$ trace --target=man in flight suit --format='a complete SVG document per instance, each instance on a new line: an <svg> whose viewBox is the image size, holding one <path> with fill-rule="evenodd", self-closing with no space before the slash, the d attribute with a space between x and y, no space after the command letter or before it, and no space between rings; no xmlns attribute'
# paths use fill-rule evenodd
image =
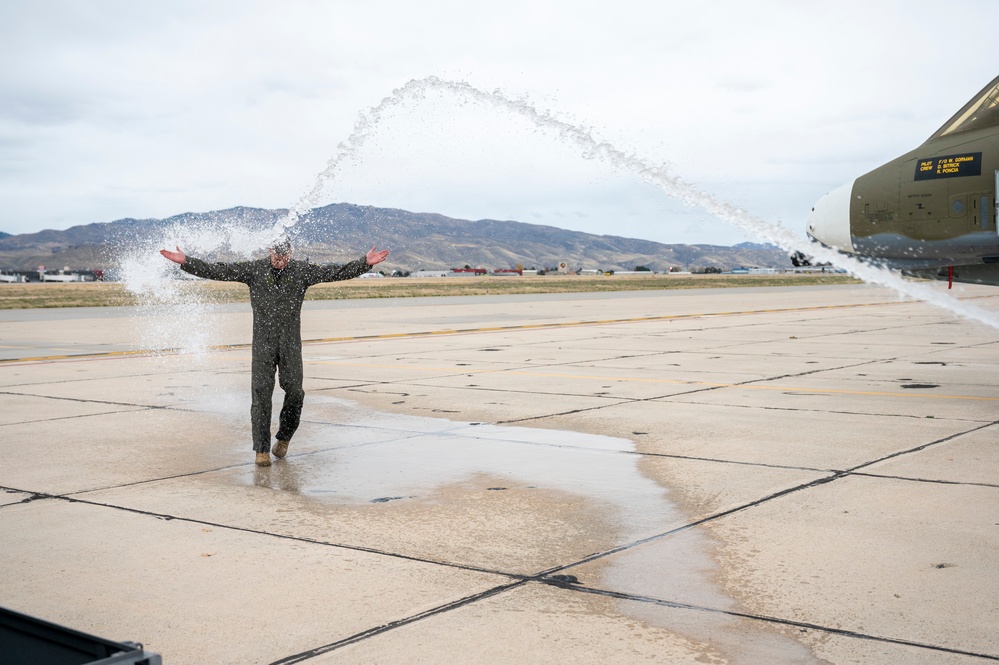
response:
<svg viewBox="0 0 999 665"><path fill-rule="evenodd" d="M269 246L270 258L232 263L210 263L187 255L177 247L176 251L160 250L163 256L180 265L182 270L196 276L214 280L243 282L249 286L253 317L251 392L251 421L253 445L257 466L270 466L270 451L278 458L286 456L289 442L298 427L304 400L301 334L301 308L306 290L313 284L351 279L366 273L373 266L385 260L389 250L376 251L374 246L365 256L341 266L334 265L322 266L292 259L292 249L288 239L282 239ZM275 368L278 373L280 385L285 394L273 451L270 443L272 400L275 383Z"/></svg>

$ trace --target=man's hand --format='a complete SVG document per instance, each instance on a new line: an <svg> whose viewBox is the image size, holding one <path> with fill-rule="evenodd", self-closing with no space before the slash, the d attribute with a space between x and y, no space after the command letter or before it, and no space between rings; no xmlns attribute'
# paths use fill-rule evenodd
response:
<svg viewBox="0 0 999 665"><path fill-rule="evenodd" d="M366 258L367 263L369 266L373 266L385 260L389 254L389 250L376 251L376 247L374 245L371 250L367 253Z"/></svg>
<svg viewBox="0 0 999 665"><path fill-rule="evenodd" d="M186 255L177 245L176 251L160 250L161 255L170 260L178 264L184 264L186 261Z"/></svg>

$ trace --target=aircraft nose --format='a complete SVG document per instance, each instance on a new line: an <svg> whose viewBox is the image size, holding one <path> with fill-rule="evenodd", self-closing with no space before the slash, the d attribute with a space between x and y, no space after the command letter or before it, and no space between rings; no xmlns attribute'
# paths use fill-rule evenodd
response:
<svg viewBox="0 0 999 665"><path fill-rule="evenodd" d="M813 239L825 245L850 253L854 252L851 235L850 220L850 204L855 181L851 181L820 198L813 207L807 219L807 234Z"/></svg>

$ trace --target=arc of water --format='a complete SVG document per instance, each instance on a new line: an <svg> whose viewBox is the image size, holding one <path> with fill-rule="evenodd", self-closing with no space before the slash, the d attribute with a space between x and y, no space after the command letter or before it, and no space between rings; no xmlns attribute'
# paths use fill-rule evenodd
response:
<svg viewBox="0 0 999 665"><path fill-rule="evenodd" d="M464 98L484 102L521 116L540 128L557 132L560 139L579 146L585 158L599 159L661 189L669 196L692 208L700 208L742 230L776 245L789 252L801 251L823 262L828 262L867 282L890 288L902 296L924 301L958 315L999 329L999 315L953 298L922 284L905 280L898 274L810 242L781 226L771 224L731 204L720 201L680 178L669 174L667 165L652 165L606 142L598 140L585 128L556 118L550 111L537 109L525 100L511 98L501 91L485 91L462 81L450 81L431 76L410 81L387 96L376 106L360 113L352 134L338 145L337 151L318 176L315 184L274 227L273 234L277 236L294 226L302 215L317 205L326 183L334 179L342 164L356 155L389 110L410 100L422 98L428 90L444 90Z"/></svg>

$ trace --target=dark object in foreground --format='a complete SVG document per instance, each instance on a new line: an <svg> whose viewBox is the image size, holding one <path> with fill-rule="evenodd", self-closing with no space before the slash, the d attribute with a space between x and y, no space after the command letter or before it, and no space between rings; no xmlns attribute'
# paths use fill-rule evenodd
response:
<svg viewBox="0 0 999 665"><path fill-rule="evenodd" d="M141 644L126 642L120 643L90 635L0 607L0 665L22 665L28 663L36 665L163 665L160 655L144 651Z"/></svg>

